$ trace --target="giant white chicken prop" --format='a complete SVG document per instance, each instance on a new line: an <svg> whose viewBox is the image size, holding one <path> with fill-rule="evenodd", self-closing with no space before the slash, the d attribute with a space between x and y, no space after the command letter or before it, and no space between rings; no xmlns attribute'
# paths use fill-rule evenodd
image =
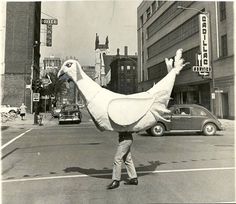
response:
<svg viewBox="0 0 236 204"><path fill-rule="evenodd" d="M150 89L144 92L128 95L118 94L103 88L86 75L79 64L76 60L68 60L64 62L58 74L58 77L63 79L72 79L78 88L79 91L94 122L98 129L102 131L104 130L122 132L126 131L131 132L138 132L149 128L155 124L160 118L164 119L161 115L170 111L166 107L168 103L174 84L176 76L185 65L182 56L182 49L177 50L174 63L173 64L173 59L165 59L167 67L168 73L165 77Z"/></svg>

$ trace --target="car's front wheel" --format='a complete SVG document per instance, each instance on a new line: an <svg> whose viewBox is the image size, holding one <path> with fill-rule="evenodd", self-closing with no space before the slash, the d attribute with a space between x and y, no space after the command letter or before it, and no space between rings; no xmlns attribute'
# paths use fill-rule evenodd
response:
<svg viewBox="0 0 236 204"><path fill-rule="evenodd" d="M212 136L213 135L216 133L216 126L212 123L209 123L205 124L205 125L203 129L203 131L204 135L208 136Z"/></svg>
<svg viewBox="0 0 236 204"><path fill-rule="evenodd" d="M158 123L150 129L151 134L154 136L163 136L165 129L164 125L160 123Z"/></svg>

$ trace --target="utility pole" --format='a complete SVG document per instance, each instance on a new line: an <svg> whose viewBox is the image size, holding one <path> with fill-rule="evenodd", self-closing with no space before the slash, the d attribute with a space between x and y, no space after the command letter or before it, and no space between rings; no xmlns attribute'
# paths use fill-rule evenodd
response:
<svg viewBox="0 0 236 204"><path fill-rule="evenodd" d="M41 88L41 82L39 78L40 72L39 68L36 62L36 57L37 59L36 53L40 52L38 50L40 45L38 41L34 41L32 53L32 66L31 81L32 101L34 116L34 124L38 124L39 106L40 96L37 94L35 93L39 93ZM35 98L34 98L34 95L39 97Z"/></svg>

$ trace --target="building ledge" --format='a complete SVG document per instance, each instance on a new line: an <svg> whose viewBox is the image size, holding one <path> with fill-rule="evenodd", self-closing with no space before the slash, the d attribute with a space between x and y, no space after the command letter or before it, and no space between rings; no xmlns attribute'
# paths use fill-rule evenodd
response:
<svg viewBox="0 0 236 204"><path fill-rule="evenodd" d="M222 56L212 62L217 62L230 58L234 58L234 54L231 55L222 57Z"/></svg>

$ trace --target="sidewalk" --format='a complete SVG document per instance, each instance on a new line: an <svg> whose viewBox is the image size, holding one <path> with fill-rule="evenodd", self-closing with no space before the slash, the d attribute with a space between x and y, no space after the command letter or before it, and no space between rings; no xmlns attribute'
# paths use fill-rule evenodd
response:
<svg viewBox="0 0 236 204"><path fill-rule="evenodd" d="M27 113L25 118L22 121L20 115L18 115L18 117L13 120L5 122L6 123L1 123L1 127L17 127L21 126L22 127L33 128L37 127L50 126L55 124L57 122L52 118L51 113L41 113L43 116L43 118L42 122L43 126L39 126L38 124L34 124L34 114L31 114Z"/></svg>
<svg viewBox="0 0 236 204"><path fill-rule="evenodd" d="M236 123L235 124L235 120L223 119L219 119L219 120L222 124L224 128L234 128Z"/></svg>
<svg viewBox="0 0 236 204"><path fill-rule="evenodd" d="M43 126L39 126L38 124L34 125L34 116L35 115L27 113L25 119L23 120L21 120L21 118L18 114L18 116L15 120L9 121L6 122L1 124L2 128L4 126L10 126L8 127L17 126L21 126L26 127L26 126L30 128L33 127L35 128L36 127L51 126L57 124L57 120L53 119L51 115L51 113L41 113L43 116L43 122L42 120ZM235 120L221 119L218 120L222 123L222 124L224 128L234 128L235 126Z"/></svg>

